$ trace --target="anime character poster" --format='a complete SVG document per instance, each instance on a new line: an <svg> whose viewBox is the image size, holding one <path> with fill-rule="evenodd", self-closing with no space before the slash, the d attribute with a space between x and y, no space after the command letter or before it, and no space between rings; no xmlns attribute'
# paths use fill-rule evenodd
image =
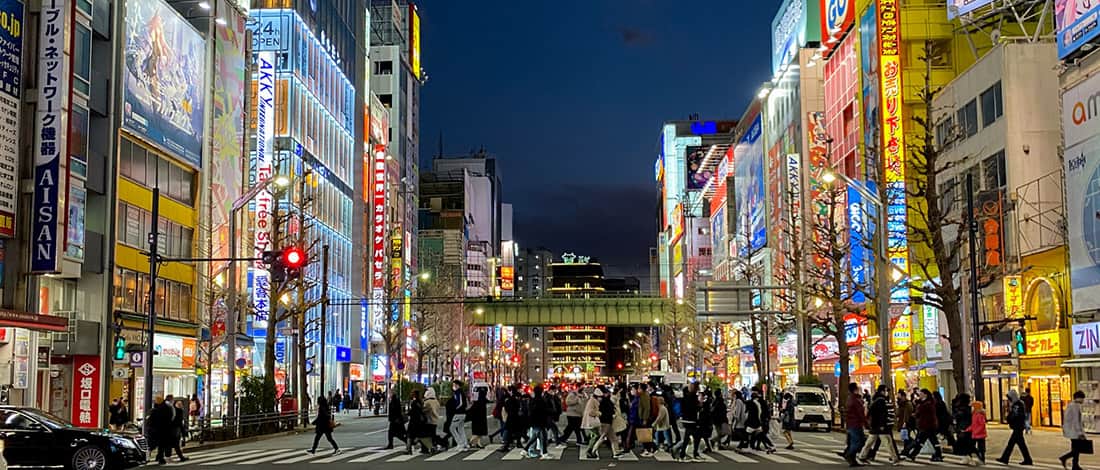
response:
<svg viewBox="0 0 1100 470"><path fill-rule="evenodd" d="M687 180L686 184L688 190L700 190L704 188L713 175L713 171L705 170L702 167L707 154L707 147L701 146L687 146L686 150Z"/></svg>
<svg viewBox="0 0 1100 470"><path fill-rule="evenodd" d="M201 167L204 107L203 103L205 48L202 36L169 5L159 0L127 1L125 42L124 99L123 125L129 130L177 156L195 168Z"/></svg>
<svg viewBox="0 0 1100 470"><path fill-rule="evenodd" d="M245 59L245 18L227 5L218 11L224 11L225 25L219 24L215 27L214 61L216 81L213 85L211 140L211 195L213 206L211 213L211 223L214 228L214 257L228 257L229 217L236 198L241 194L243 186L242 153L244 134L244 93L246 64Z"/></svg>
<svg viewBox="0 0 1100 470"><path fill-rule="evenodd" d="M735 148L735 183L737 211L739 215L737 234L746 238L746 243L739 248L739 256L747 256L763 247L767 242L767 233L765 221L765 202L764 157L761 127L761 120L758 115Z"/></svg>

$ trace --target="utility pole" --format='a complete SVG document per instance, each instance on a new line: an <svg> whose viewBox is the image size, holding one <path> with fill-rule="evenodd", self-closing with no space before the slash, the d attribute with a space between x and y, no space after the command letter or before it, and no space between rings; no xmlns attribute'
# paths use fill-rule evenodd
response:
<svg viewBox="0 0 1100 470"><path fill-rule="evenodd" d="M149 249L148 253L150 282L149 291L146 340L144 356L143 379L143 412L147 417L151 414L153 403L153 370L154 342L156 319L156 301L157 295L156 286L157 282L159 223L159 181L152 190L151 215L152 222L148 241Z"/></svg>
<svg viewBox="0 0 1100 470"><path fill-rule="evenodd" d="M323 394L326 383L326 339L327 317L327 307L329 302L328 291L329 249L329 245L325 244L322 248L322 289L321 312L320 328L321 332L320 345L320 392Z"/></svg>
<svg viewBox="0 0 1100 470"><path fill-rule="evenodd" d="M974 216L973 175L967 172L965 186L967 211L969 278L969 307L973 331L970 336L971 356L970 362L973 387L973 395L976 400L984 400L984 391L982 385L980 347L980 333L978 306L979 299L977 275L977 257L976 238L978 231L977 222Z"/></svg>

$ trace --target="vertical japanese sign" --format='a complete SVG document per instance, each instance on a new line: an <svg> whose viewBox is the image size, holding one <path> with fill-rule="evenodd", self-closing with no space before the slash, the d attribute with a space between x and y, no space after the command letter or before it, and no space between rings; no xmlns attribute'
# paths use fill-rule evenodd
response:
<svg viewBox="0 0 1100 470"><path fill-rule="evenodd" d="M1003 277L1004 307L1004 318L1019 318L1023 317L1023 289L1021 276L1017 275L1011 275Z"/></svg>
<svg viewBox="0 0 1100 470"><path fill-rule="evenodd" d="M100 358L96 356L73 356L72 416L71 421L75 426L83 428L100 428L99 424L100 370Z"/></svg>
<svg viewBox="0 0 1100 470"><path fill-rule="evenodd" d="M21 87L23 40L23 21L24 5L18 0L0 0L0 17L7 21L0 21L0 237L15 237L14 224L16 215L19 175L19 138Z"/></svg>
<svg viewBox="0 0 1100 470"><path fill-rule="evenodd" d="M373 151L371 194L371 267L370 271L372 292L372 302L371 302L373 330L380 333L383 326L383 320L387 306L384 300L385 294L385 277L387 272L385 246L386 234L386 158L385 145L375 145Z"/></svg>
<svg viewBox="0 0 1100 470"><path fill-rule="evenodd" d="M419 80L421 77L421 55L420 32L420 20L416 5L410 2L409 7L409 57L410 67L415 77Z"/></svg>
<svg viewBox="0 0 1100 470"><path fill-rule="evenodd" d="M888 242L887 255L896 268L908 274L907 213L905 178L905 149L902 104L902 77L900 47L900 14L897 0L880 0L878 21L880 70L879 75L882 98L881 111L881 152L885 166L885 182L887 201L887 217L886 230ZM909 299L908 285L900 283L891 290L891 303L907 303Z"/></svg>
<svg viewBox="0 0 1100 470"><path fill-rule="evenodd" d="M65 233L62 204L63 196L67 194L67 146L70 75L69 71L71 62L67 46L71 4L66 0L44 0L42 4L38 55L39 65L38 103L35 119L35 145L32 150L35 157L34 183L35 187L32 214L31 273L54 273L59 271Z"/></svg>
<svg viewBox="0 0 1100 470"><path fill-rule="evenodd" d="M214 94L210 132L211 157L210 166L212 173L210 195L212 204L211 223L213 230L213 258L229 258L229 218L236 198L241 194L243 183L243 174L241 166L242 143L245 138L245 130L242 124L245 114L244 105L246 58L244 54L246 36L245 17L229 6L227 1L222 0L222 5L218 10L226 22L215 26L214 60L216 78L213 85Z"/></svg>
<svg viewBox="0 0 1100 470"><path fill-rule="evenodd" d="M275 53L270 51L257 52L256 132L255 173L254 184L267 185L269 180L274 176L273 153L275 106ZM272 249L272 239L271 228L275 201L272 193L265 187L256 194L254 212L254 258L262 258L263 252ZM257 330L266 329L270 312L270 277L266 267L262 261L257 260L253 263L251 280L254 315L253 328Z"/></svg>

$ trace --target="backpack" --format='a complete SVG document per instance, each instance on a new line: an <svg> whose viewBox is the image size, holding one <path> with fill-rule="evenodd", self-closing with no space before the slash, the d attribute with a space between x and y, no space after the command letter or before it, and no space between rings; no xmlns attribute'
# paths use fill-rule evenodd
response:
<svg viewBox="0 0 1100 470"><path fill-rule="evenodd" d="M1024 427L1026 420L1026 415L1022 401L1018 400L1011 404L1007 420L1010 426Z"/></svg>
<svg viewBox="0 0 1100 470"><path fill-rule="evenodd" d="M658 402L657 397L652 397L651 395L650 400L650 410L649 423L655 422L659 414L659 406Z"/></svg>

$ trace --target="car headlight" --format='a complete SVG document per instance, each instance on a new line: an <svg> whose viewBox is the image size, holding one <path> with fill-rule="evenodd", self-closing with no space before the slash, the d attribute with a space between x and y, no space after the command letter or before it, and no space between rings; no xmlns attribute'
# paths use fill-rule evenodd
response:
<svg viewBox="0 0 1100 470"><path fill-rule="evenodd" d="M132 439L124 437L111 437L110 439L111 443L115 445L123 448L134 449L138 449L137 445Z"/></svg>

